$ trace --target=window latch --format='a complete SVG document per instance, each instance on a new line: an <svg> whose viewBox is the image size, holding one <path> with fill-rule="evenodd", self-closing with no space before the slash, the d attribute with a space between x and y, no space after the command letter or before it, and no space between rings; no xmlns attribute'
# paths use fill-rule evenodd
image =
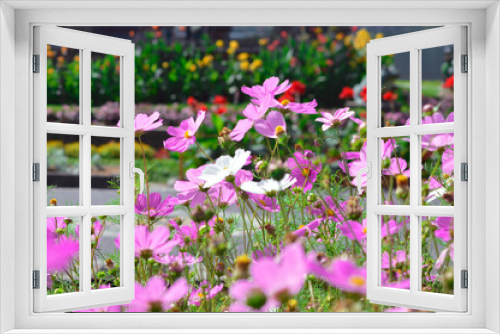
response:
<svg viewBox="0 0 500 334"><path fill-rule="evenodd" d="M468 271L466 270L461 270L461 288L463 289L467 289L468 287Z"/></svg>
<svg viewBox="0 0 500 334"><path fill-rule="evenodd" d="M139 174L140 185L140 189L139 193L142 194L144 190L144 180L145 176L143 171L139 168L137 168L134 166L135 162L133 161L132 160L129 164L129 169L130 175L128 176L133 179L135 175L134 176L135 173Z"/></svg>
<svg viewBox="0 0 500 334"><path fill-rule="evenodd" d="M468 164L466 163L461 163L461 181L468 181Z"/></svg>
<svg viewBox="0 0 500 334"><path fill-rule="evenodd" d="M36 54L34 55L33 56L33 62L32 66L33 70L33 73L40 73L40 55Z"/></svg>
<svg viewBox="0 0 500 334"><path fill-rule="evenodd" d="M367 162L367 167L359 169L359 170L356 176L357 185L358 193L360 196L363 192L363 190L361 184L361 175L362 173L366 173L366 177L369 178L371 178L371 162Z"/></svg>
<svg viewBox="0 0 500 334"><path fill-rule="evenodd" d="M35 182L39 182L40 180L40 163L34 163L32 169L32 180Z"/></svg>

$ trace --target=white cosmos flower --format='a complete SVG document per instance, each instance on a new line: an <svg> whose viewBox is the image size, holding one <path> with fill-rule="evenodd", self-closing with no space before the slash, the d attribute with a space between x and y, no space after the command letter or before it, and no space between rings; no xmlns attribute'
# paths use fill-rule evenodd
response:
<svg viewBox="0 0 500 334"><path fill-rule="evenodd" d="M217 159L215 163L207 165L203 171L199 178L205 181L204 188L209 188L218 183L224 180L227 176L232 175L234 176L245 164L251 153L250 151L246 151L242 149L236 150L234 158L229 156L222 156Z"/></svg>
<svg viewBox="0 0 500 334"><path fill-rule="evenodd" d="M282 180L278 181L271 179L263 180L259 182L249 181L246 182L241 185L241 189L249 193L256 194L268 194L274 192L279 192L284 190L288 188L293 185L296 181L296 179L287 173Z"/></svg>

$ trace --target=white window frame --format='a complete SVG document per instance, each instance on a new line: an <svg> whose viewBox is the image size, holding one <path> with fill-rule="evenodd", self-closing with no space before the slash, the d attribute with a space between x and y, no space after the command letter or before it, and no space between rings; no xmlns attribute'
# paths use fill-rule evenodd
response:
<svg viewBox="0 0 500 334"><path fill-rule="evenodd" d="M461 72L461 55L467 55L466 27L457 25L430 29L422 31L373 40L367 46L367 116L367 163L371 171L367 181L367 215L368 227L367 250L367 299L377 304L398 306L413 305L416 309L464 312L467 308L466 300L467 291L461 287L461 270L467 270L466 254L467 200L466 194L468 182L460 180L461 163L467 163L467 73ZM454 217L454 241L455 247L454 262L454 294L448 295L421 291L421 269L422 217ZM454 72L454 122L431 124L422 124L422 50L453 44ZM421 174L422 156L421 136L431 134L454 133L454 194L455 206L423 206L421 191L422 187ZM410 218L410 271L410 289L389 288L381 286L381 218L385 215L406 216ZM381 101L382 91L381 58L386 55L408 53L410 66L410 125L385 127L381 123L382 116ZM410 137L410 205L384 205L380 197L381 191L381 157L382 153L381 142L382 138Z"/></svg>
<svg viewBox="0 0 500 334"><path fill-rule="evenodd" d="M76 333L75 328L88 329L93 333L171 332L213 333L247 332L251 329L264 329L269 333L301 333L308 332L327 333L354 332L365 333L415 333L415 328L421 332L444 333L500 333L500 313L499 290L500 262L498 258L500 241L499 219L500 181L498 170L500 154L497 149L486 154L486 131L488 135L488 144L498 148L500 144L498 132L500 101L500 13L497 2L457 2L437 1L429 2L407 1L402 2L382 1L318 2L314 1L222 2L205 3L197 2L127 2L119 3L103 1L52 2L48 1L24 2L9 1L0 3L0 67L2 71L0 78L0 153L1 277L0 328L2 332L25 333L49 332L54 333ZM32 105L26 97L32 95L30 74L32 35L32 27L37 24L72 25L271 25L374 25L422 25L437 26L449 24L467 25L469 33L469 100L468 141L470 156L468 196L471 200L468 209L469 220L474 229L469 226L468 261L469 274L468 309L467 313L403 314L171 314L163 315L125 314L33 314L31 275L32 263L29 259L29 246L33 241L30 235L32 214L27 208L33 204L26 200L32 192L31 171ZM12 126L12 110L15 110L14 130ZM67 7L59 10L43 10L47 8L56 8ZM485 255L491 254L486 267ZM15 212L4 209L14 206ZM13 166L5 161L16 161ZM11 199L13 188L15 197Z"/></svg>
<svg viewBox="0 0 500 334"><path fill-rule="evenodd" d="M133 169L135 164L134 152L135 134L134 126L135 108L134 102L135 49L130 40L121 39L63 28L42 25L34 27L34 53L39 56L39 73L33 74L34 104L34 162L39 164L39 181L33 184L34 216L33 220L34 242L34 270L39 270L39 288L34 290L34 312L66 311L91 308L111 304L126 304L134 299L135 282L134 249L135 186ZM78 217L80 229L79 238L79 290L75 292L53 295L47 295L47 236L45 220L49 217ZM79 80L79 124L47 122L47 45L52 45L79 50L80 61ZM79 136L79 196L78 205L66 206L62 203L57 206L47 206L47 134L59 134ZM120 287L91 290L91 235L92 217L104 215L120 217ZM120 91L120 127L91 125L91 58L92 52L96 52L119 57L120 71L119 75ZM120 143L120 205L92 205L91 172L91 140L93 136L116 138Z"/></svg>

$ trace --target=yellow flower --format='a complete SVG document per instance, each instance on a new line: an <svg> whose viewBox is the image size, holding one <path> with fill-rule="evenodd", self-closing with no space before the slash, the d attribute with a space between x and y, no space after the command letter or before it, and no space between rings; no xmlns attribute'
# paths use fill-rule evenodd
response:
<svg viewBox="0 0 500 334"><path fill-rule="evenodd" d="M59 63L63 63L64 61L64 57L62 56L58 56L57 59L58 64Z"/></svg>
<svg viewBox="0 0 500 334"><path fill-rule="evenodd" d="M165 69L169 67L169 63L165 61L165 62L162 63L162 67Z"/></svg>
<svg viewBox="0 0 500 334"><path fill-rule="evenodd" d="M191 64L189 68L189 71L193 72L196 71L197 67L195 64Z"/></svg>
<svg viewBox="0 0 500 334"><path fill-rule="evenodd" d="M61 50L63 55L66 55L68 49L66 48L68 47L62 47Z"/></svg>
<svg viewBox="0 0 500 334"><path fill-rule="evenodd" d="M335 39L339 41L342 40L344 37L344 33L340 32L338 33L337 33L335 38L337 38Z"/></svg>
<svg viewBox="0 0 500 334"><path fill-rule="evenodd" d="M270 39L264 38L262 38L258 40L258 44L262 46L264 46L268 44L269 40Z"/></svg>
<svg viewBox="0 0 500 334"><path fill-rule="evenodd" d="M157 64L153 64L151 67L151 71L155 72L156 71L158 67Z"/></svg>
<svg viewBox="0 0 500 334"><path fill-rule="evenodd" d="M228 48L227 51L228 54L230 55L234 54L235 50L236 49L230 48Z"/></svg>
<svg viewBox="0 0 500 334"><path fill-rule="evenodd" d="M144 64L143 67L144 70L147 71L149 70L150 66L149 64Z"/></svg>
<svg viewBox="0 0 500 334"><path fill-rule="evenodd" d="M352 35L347 35L349 36L346 36L344 40L344 43L347 47L350 43L351 44L352 39Z"/></svg>
<svg viewBox="0 0 500 334"><path fill-rule="evenodd" d="M249 67L249 62L245 60L246 61L242 61L240 64L240 69L244 71L247 71Z"/></svg>
<svg viewBox="0 0 500 334"><path fill-rule="evenodd" d="M365 47L367 43L371 40L371 36L369 32L365 29L360 29L357 33L353 44L355 49L360 49Z"/></svg>
<svg viewBox="0 0 500 334"><path fill-rule="evenodd" d="M55 52L50 50L48 50L47 53L47 57L49 58L53 58L55 56Z"/></svg>
<svg viewBox="0 0 500 334"><path fill-rule="evenodd" d="M262 60L258 59L255 59L250 65L249 69L252 71L254 71L263 65L263 64Z"/></svg>
<svg viewBox="0 0 500 334"><path fill-rule="evenodd" d="M53 68L49 68L47 71L47 75L48 74L50 75L54 73L54 69Z"/></svg>
<svg viewBox="0 0 500 334"><path fill-rule="evenodd" d="M316 27L314 30L315 33L318 34L322 33L322 28L320 27Z"/></svg>
<svg viewBox="0 0 500 334"><path fill-rule="evenodd" d="M79 56L78 55L74 57L74 61L77 62L79 62Z"/></svg>
<svg viewBox="0 0 500 334"><path fill-rule="evenodd" d="M233 49L235 49L239 48L239 44L238 41L234 40L231 40L229 43L229 47Z"/></svg>
<svg viewBox="0 0 500 334"><path fill-rule="evenodd" d="M375 39L379 39L384 37L384 34L380 32L375 35Z"/></svg>
<svg viewBox="0 0 500 334"><path fill-rule="evenodd" d="M240 61L244 61L248 60L249 56L250 55L246 52L244 52L240 53L237 57L238 60Z"/></svg>
<svg viewBox="0 0 500 334"><path fill-rule="evenodd" d="M203 65L208 66L206 65L210 65L210 64L213 60L213 56L211 55L205 55L203 59L202 60Z"/></svg>
<svg viewBox="0 0 500 334"><path fill-rule="evenodd" d="M224 45L224 44L223 40L220 40L220 39L216 41L216 45L218 48L222 48Z"/></svg>

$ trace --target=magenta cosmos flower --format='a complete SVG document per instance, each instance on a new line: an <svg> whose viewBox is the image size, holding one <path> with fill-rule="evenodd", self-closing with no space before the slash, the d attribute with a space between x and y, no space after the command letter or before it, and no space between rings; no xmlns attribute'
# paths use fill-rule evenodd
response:
<svg viewBox="0 0 500 334"><path fill-rule="evenodd" d="M46 221L47 227L47 232L50 232L53 237L58 237L56 236L61 233L58 232L64 231L66 229L67 225L65 221L67 217L48 217Z"/></svg>
<svg viewBox="0 0 500 334"><path fill-rule="evenodd" d="M272 197L274 198L269 197L264 194L251 194L250 192L249 197L257 206L266 211L273 212L278 212L280 211L280 207L277 202L276 198Z"/></svg>
<svg viewBox="0 0 500 334"><path fill-rule="evenodd" d="M344 218L344 214L346 210L347 205L347 201L342 202L337 206L331 196L326 196L328 197L324 197L324 202L320 199L315 202L311 205L306 207L309 214L315 217L319 216L337 221L342 221Z"/></svg>
<svg viewBox="0 0 500 334"><path fill-rule="evenodd" d="M167 289L163 278L156 276L150 279L144 288L140 283L135 282L135 298L130 305L128 311L131 312L164 312L168 310L172 307L172 304L178 301L187 295L188 291L188 284L185 278L182 278L176 281Z"/></svg>
<svg viewBox="0 0 500 334"><path fill-rule="evenodd" d="M283 116L280 112L274 111L270 111L266 119L260 119L256 120L254 126L256 131L262 135L269 138L277 138L282 135L286 134L286 122Z"/></svg>
<svg viewBox="0 0 500 334"><path fill-rule="evenodd" d="M364 241L367 237L367 220L363 219L361 224L357 221L349 220L338 226L339 229L346 238L353 240ZM382 238L388 235L391 235L399 231L401 227L394 219L390 219L388 223L383 223L381 230L381 236Z"/></svg>
<svg viewBox="0 0 500 334"><path fill-rule="evenodd" d="M179 202L176 198L169 196L162 200L162 197L160 193L150 193L149 214L150 217L161 217L166 216L172 213L175 207ZM138 194L135 205L135 214L148 215L148 206L147 199L146 195L142 194Z"/></svg>
<svg viewBox="0 0 500 334"><path fill-rule="evenodd" d="M170 232L168 228L164 226L158 226L154 231L150 232L147 226L143 225L135 226L135 256L139 258L140 257L147 259L151 258L158 259L161 257L169 254L173 248L180 243L176 240L169 240ZM116 248L120 248L120 238L119 235L115 241Z"/></svg>
<svg viewBox="0 0 500 334"><path fill-rule="evenodd" d="M358 266L350 260L346 260L341 258L338 258L333 260L330 266L326 268L313 261L308 261L308 268L310 272L333 286L338 288L344 291L353 293L366 294L366 268Z"/></svg>
<svg viewBox="0 0 500 334"><path fill-rule="evenodd" d="M170 126L167 130L167 133L173 137L167 139L164 143L165 148L171 151L181 152L185 152L190 145L194 144L196 140L195 135L202 123L205 118L205 111L200 110L195 121L192 116L188 120L183 120L178 127L174 127Z"/></svg>
<svg viewBox="0 0 500 334"><path fill-rule="evenodd" d="M291 171L291 175L296 179L294 186L302 188L305 193L312 188L313 184L316 180L317 176L322 168L322 164L318 161L317 163L313 162L314 155L311 151L307 150L303 153L299 152L295 152L293 157L289 158L287 162L288 167Z"/></svg>
<svg viewBox="0 0 500 334"><path fill-rule="evenodd" d="M72 260L78 255L79 251L79 243L69 237L62 235L55 237L49 230L47 233L47 272L52 273L62 271L68 268Z"/></svg>
<svg viewBox="0 0 500 334"><path fill-rule="evenodd" d="M324 218L317 218L319 219L315 219L308 224L299 226L299 229L293 232L294 235L298 236L307 237L312 235L312 232L316 231L324 220Z"/></svg>
<svg viewBox="0 0 500 334"><path fill-rule="evenodd" d="M437 227L435 234L436 236L446 242L453 240L454 236L454 219L451 217L438 217L432 224Z"/></svg>
<svg viewBox="0 0 500 334"><path fill-rule="evenodd" d="M341 125L343 121L353 116L354 112L353 111L349 111L349 107L345 107L347 108L343 108L337 109L333 115L331 113L325 112L321 112L322 118L319 118L315 120L318 122L324 123L322 126L322 131L326 131L331 127L335 127Z"/></svg>
<svg viewBox="0 0 500 334"><path fill-rule="evenodd" d="M156 129L163 125L163 121L160 117L160 113L156 111L149 116L146 114L140 113L135 116L134 125L136 135L140 135L144 132L151 131ZM120 127L120 121L118 121L117 126Z"/></svg>
<svg viewBox="0 0 500 334"><path fill-rule="evenodd" d="M265 95L259 106L257 106L251 103L248 105L242 113L246 118L238 121L235 127L230 133L230 138L234 141L238 142L242 140L247 132L254 126L255 121L264 117L269 107L271 95Z"/></svg>
<svg viewBox="0 0 500 334"><path fill-rule="evenodd" d="M186 174L187 181L176 181L174 185L174 189L179 193L177 197L180 203L184 203L190 200L190 207L195 207L195 206L203 204L206 199L206 192L204 188L205 181L200 178L205 167L206 166L202 166L196 169L189 169Z"/></svg>
<svg viewBox="0 0 500 334"><path fill-rule="evenodd" d="M265 257L254 263L250 268L252 281L240 280L234 283L230 289L230 295L235 299L235 303L230 307L230 311L236 312L241 311L267 311L272 307L279 305L279 301L284 298L291 297L299 293L303 286L305 281L307 270L305 253L301 244L295 243L286 247L278 258Z"/></svg>
<svg viewBox="0 0 500 334"><path fill-rule="evenodd" d="M189 304L193 305L200 306L202 300L209 300L214 298L223 288L223 284L215 285L213 288L208 281L202 281L198 288L192 290L189 299Z"/></svg>

